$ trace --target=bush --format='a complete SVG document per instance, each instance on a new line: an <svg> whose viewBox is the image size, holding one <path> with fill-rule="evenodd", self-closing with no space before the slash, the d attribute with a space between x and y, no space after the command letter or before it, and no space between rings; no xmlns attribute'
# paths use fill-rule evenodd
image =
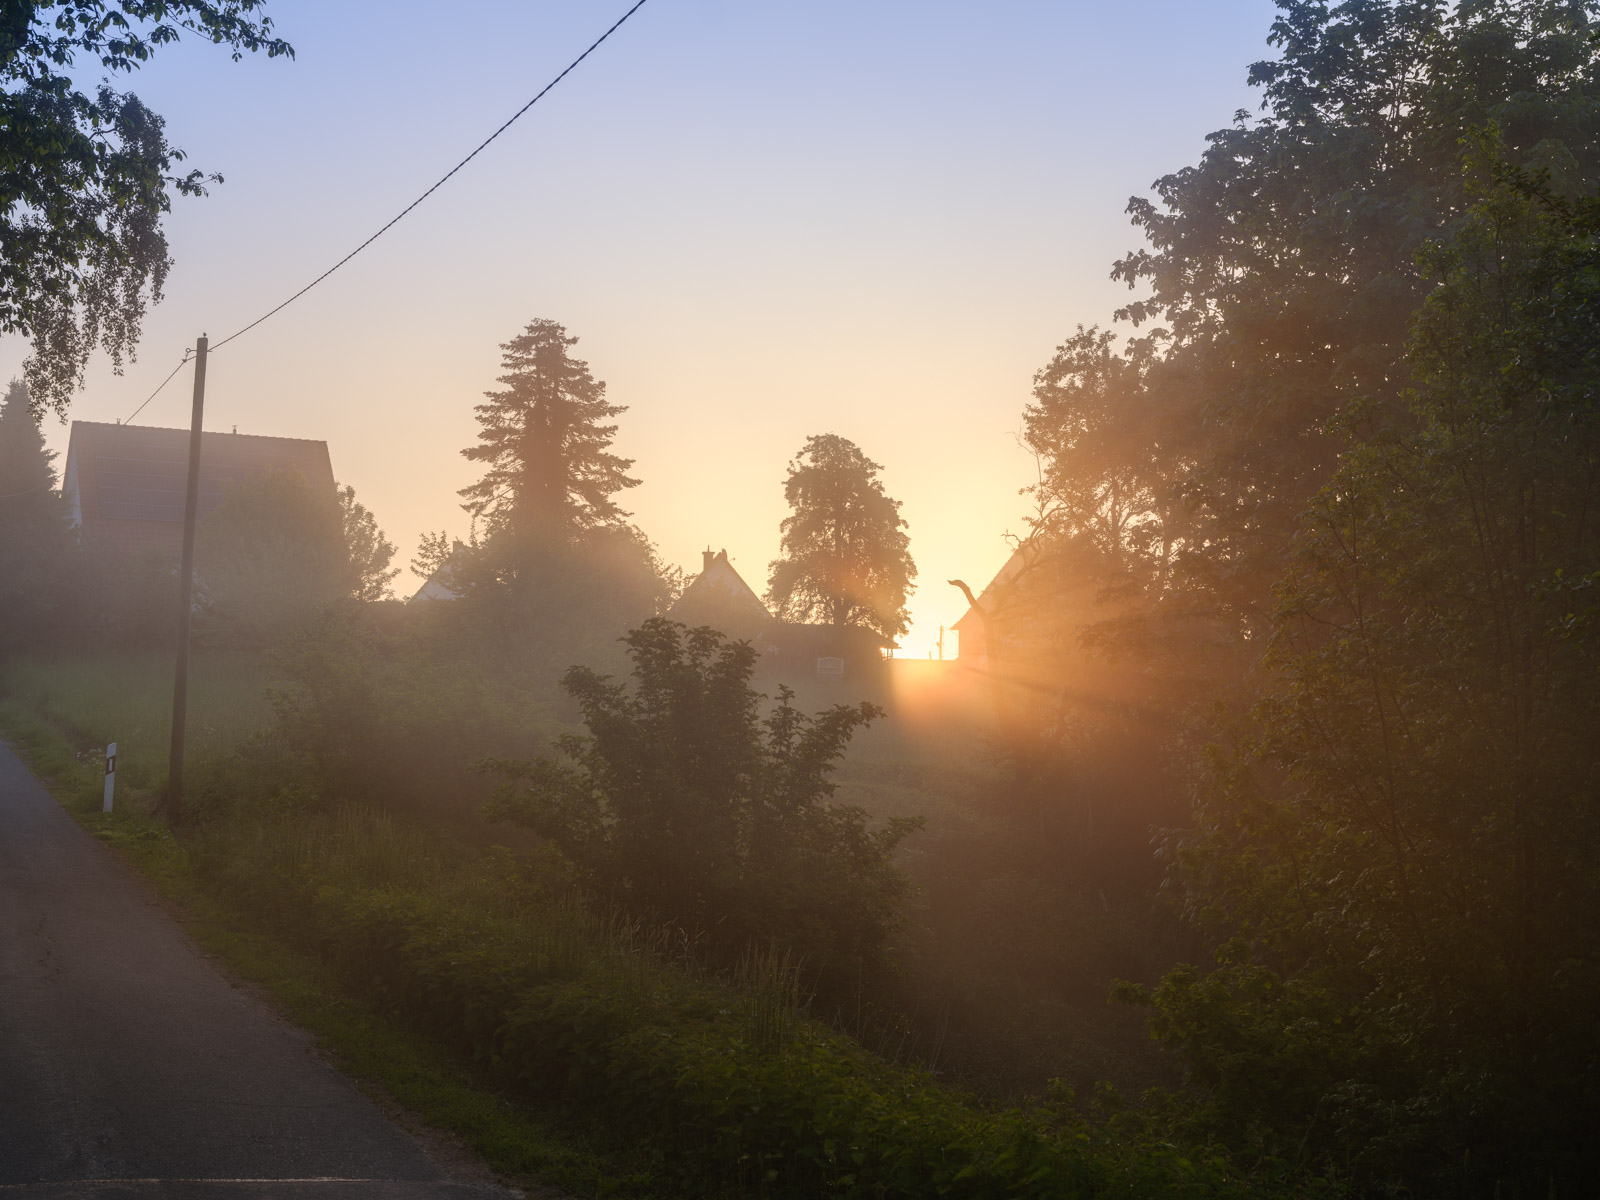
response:
<svg viewBox="0 0 1600 1200"><path fill-rule="evenodd" d="M361 992L491 1063L525 1089L595 1118L618 1142L647 1147L663 1180L676 1180L688 1194L888 1198L1242 1197L1264 1194L1220 1160L1142 1138L1126 1143L1054 1103L1031 1110L989 1111L940 1086L925 1072L892 1066L792 1009L773 1021L774 981L785 991L783 966L744 971L745 989L687 961L672 934L599 912L576 896L556 864L522 864L501 849L472 857L374 810L348 810L220 827L193 843L201 872L223 893L287 936L340 967ZM747 985L764 974L767 989Z"/></svg>
<svg viewBox="0 0 1600 1200"><path fill-rule="evenodd" d="M465 764L484 755L542 746L552 720L540 694L489 671L472 657L457 652L403 608L395 615L376 607L346 603L330 609L270 657L281 684L269 693L276 718L274 726L245 751L259 766L259 777L269 792L285 788L332 801L363 801L395 808L461 815L485 797L486 789L475 789Z"/></svg>
<svg viewBox="0 0 1600 1200"><path fill-rule="evenodd" d="M757 655L746 642L730 643L716 631L653 618L624 639L633 663L633 688L580 667L567 672L563 686L579 703L589 734L557 739L567 764L545 759L489 762L484 767L504 780L489 811L550 838L588 871L594 886L618 895L633 908L702 931L726 954L738 954L751 940L788 946L825 977L882 965L908 883L891 862L892 851L921 821L904 817L873 831L862 809L828 803L836 787L828 778L855 729L882 714L873 704L837 705L812 718L791 706L792 692L781 688L778 705L764 718L750 681Z"/></svg>

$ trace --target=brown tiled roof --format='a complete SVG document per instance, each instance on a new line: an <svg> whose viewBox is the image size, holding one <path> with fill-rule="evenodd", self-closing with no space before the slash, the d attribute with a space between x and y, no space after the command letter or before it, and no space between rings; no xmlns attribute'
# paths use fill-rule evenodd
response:
<svg viewBox="0 0 1600 1200"><path fill-rule="evenodd" d="M76 421L72 424L65 480L80 519L87 527L110 521L181 523L184 516L189 440L188 430ZM246 480L273 470L294 470L303 474L314 490L332 495L335 484L326 442L301 439L207 432L202 435L200 473L199 514L202 518L220 503L229 484Z"/></svg>

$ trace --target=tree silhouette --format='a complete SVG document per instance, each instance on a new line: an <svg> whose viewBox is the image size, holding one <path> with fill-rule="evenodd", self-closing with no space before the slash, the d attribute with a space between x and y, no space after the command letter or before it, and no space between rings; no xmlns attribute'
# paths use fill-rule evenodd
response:
<svg viewBox="0 0 1600 1200"><path fill-rule="evenodd" d="M829 434L812 436L790 464L784 492L792 510L781 526L781 557L771 563L767 597L784 619L806 621L819 617L831 624L863 626L891 639L907 630L906 600L916 574L899 502L888 497L876 475L882 466L873 462L850 440Z"/></svg>
<svg viewBox="0 0 1600 1200"><path fill-rule="evenodd" d="M31 413L28 389L20 381L12 381L0 405L0 651L34 642L55 622L63 602L71 539L66 509L56 487L55 455L47 449L39 425Z"/></svg>
<svg viewBox="0 0 1600 1200"><path fill-rule="evenodd" d="M103 82L92 94L73 86L96 61L107 73L132 72L186 29L205 41L227 46L237 61L244 51L265 51L268 57L294 54L288 43L273 35L271 19L256 16L265 0L128 0L122 4L103 0L9 1L0 7L0 291L0 333L30 337L34 352L24 367L35 412L48 407L61 415L97 343L118 367L134 352L146 308L159 301L171 261L161 223L173 194L198 195L222 177L178 168L185 154L167 142L163 120L137 99Z"/></svg>
<svg viewBox="0 0 1600 1200"><path fill-rule="evenodd" d="M768 712L750 682L758 654L751 646L704 627L693 629L656 617L624 637L632 663L631 684L580 666L569 669L561 686L580 706L588 733L558 738L561 759L489 760L480 767L504 781L489 809L490 817L530 827L556 843L602 889L648 917L672 919L706 934L711 948L730 956L772 942L804 956L808 970L848 977L883 960L907 884L891 857L897 844L922 824L920 818L897 818L874 830L864 810L835 802L832 773L855 732L883 714L873 704L835 705L813 716L797 710L786 687Z"/></svg>
<svg viewBox="0 0 1600 1200"><path fill-rule="evenodd" d="M344 538L349 566L348 573L352 598L362 601L377 601L392 598L391 584L401 569L389 567L397 548L383 534L370 510L356 499L353 486L343 485L336 488L341 514Z"/></svg>
<svg viewBox="0 0 1600 1200"><path fill-rule="evenodd" d="M627 409L606 402L604 382L593 379L587 364L567 352L577 342L560 323L543 318L531 321L522 334L503 345L503 390L486 392L486 403L476 406L481 443L461 451L467 458L490 464L483 478L459 493L467 499L464 509L485 520L488 534L565 535L620 524L629 515L615 504L614 495L641 482L626 475L633 462L608 452L617 427L605 422Z"/></svg>

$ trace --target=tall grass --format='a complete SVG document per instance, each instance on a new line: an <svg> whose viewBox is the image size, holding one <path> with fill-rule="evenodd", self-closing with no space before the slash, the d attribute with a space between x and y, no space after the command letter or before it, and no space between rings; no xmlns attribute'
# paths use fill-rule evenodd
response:
<svg viewBox="0 0 1600 1200"><path fill-rule="evenodd" d="M143 651L15 658L0 665L0 691L63 728L80 748L98 749L114 740L118 745L118 778L121 785L145 791L165 787L170 736L174 661L169 653ZM189 675L187 745L191 761L199 763L223 756L271 721L271 710L264 694L270 676L259 655L244 652L202 651L192 655Z"/></svg>

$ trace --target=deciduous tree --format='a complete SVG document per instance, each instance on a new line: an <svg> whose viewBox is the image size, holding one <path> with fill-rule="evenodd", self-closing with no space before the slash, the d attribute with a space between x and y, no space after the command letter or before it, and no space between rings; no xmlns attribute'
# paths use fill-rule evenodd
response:
<svg viewBox="0 0 1600 1200"><path fill-rule="evenodd" d="M1546 183L1498 166L1500 178L1450 241L1427 248L1421 266L1442 282L1422 308L1410 342L1411 421L1366 432L1313 503L1282 587L1273 654L1278 680L1232 753L1224 753L1197 830L1182 840L1197 905L1234 938L1213 975L1179 972L1160 989L1158 1030L1190 1060L1216 1130L1256 1154L1308 1154L1325 1168L1417 1194L1588 1194L1600 1183L1593 1115L1600 1110L1593 1014L1600 1005L1600 738L1595 585L1600 579L1600 418L1600 201L1564 202Z"/></svg>
<svg viewBox="0 0 1600 1200"><path fill-rule="evenodd" d="M389 567L397 548L385 538L372 513L356 499L353 486L345 485L337 489L341 513L344 539L349 569L350 591L352 598L361 601L376 601L390 597L392 582L401 569Z"/></svg>
<svg viewBox="0 0 1600 1200"><path fill-rule="evenodd" d="M165 122L133 96L103 83L92 92L79 89L72 77L88 60L112 74L130 73L187 31L206 41L228 46L236 60L246 51L265 51L270 58L294 53L288 43L275 36L261 0L9 0L0 7L0 332L30 337L34 351L25 368L33 406L62 414L96 344L106 352L117 369L134 352L146 308L160 300L170 262L162 223L173 194L200 195L222 176L179 169L186 156L166 140Z"/></svg>
<svg viewBox="0 0 1600 1200"><path fill-rule="evenodd" d="M888 639L903 634L908 626L906 601L916 575L899 501L889 498L876 474L882 467L867 458L856 444L838 435L812 435L790 465L784 493L792 512L781 525L781 557L771 562L767 598L787 620L808 621L819 617L832 625L869 627Z"/></svg>
<svg viewBox="0 0 1600 1200"><path fill-rule="evenodd" d="M205 595L217 622L249 640L273 640L335 600L377 601L390 596L389 585L400 569L388 566L397 550L384 536L372 513L357 500L352 485L336 486L334 498L319 496L299 472L273 471L230 487L222 503L201 522L197 561Z"/></svg>

